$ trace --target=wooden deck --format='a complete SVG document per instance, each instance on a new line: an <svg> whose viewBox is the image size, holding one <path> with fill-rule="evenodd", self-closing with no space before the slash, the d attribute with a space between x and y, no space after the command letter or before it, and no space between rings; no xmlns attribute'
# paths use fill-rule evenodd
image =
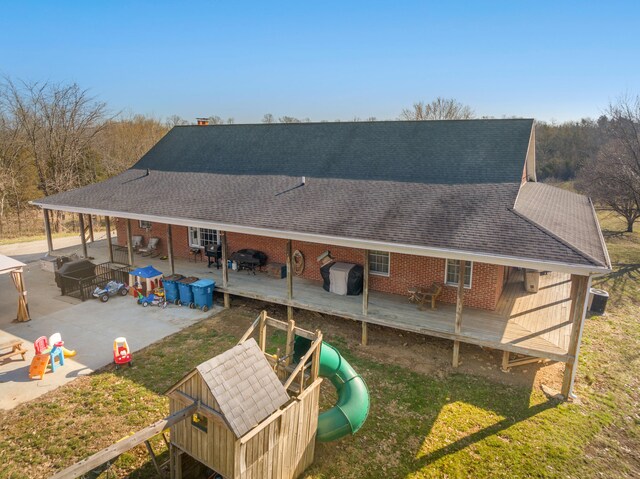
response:
<svg viewBox="0 0 640 479"><path fill-rule="evenodd" d="M287 299L286 279L274 279L261 272L255 275L244 272L229 272L229 282L226 289L222 287L222 271L212 267L207 275L216 281L216 290L239 296L261 300L384 326L493 348L501 350L560 361L567 361L568 338L571 327L569 320L571 283L569 274L551 273L541 276L540 289L535 295L525 292L522 283L522 273L516 271L507 282L495 312L466 307L463 311L462 328L460 334L454 333L455 305L439 302L438 309L421 311L405 297L370 290L368 315L362 314L362 296L340 296L324 291L320 282L294 277L292 302Z"/></svg>

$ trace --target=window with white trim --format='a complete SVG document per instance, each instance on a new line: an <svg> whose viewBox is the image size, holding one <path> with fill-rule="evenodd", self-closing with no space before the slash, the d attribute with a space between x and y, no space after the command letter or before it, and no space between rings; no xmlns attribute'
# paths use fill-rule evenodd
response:
<svg viewBox="0 0 640 479"><path fill-rule="evenodd" d="M369 251L369 270L371 274L385 276L389 276L390 272L390 256L389 252L379 251Z"/></svg>
<svg viewBox="0 0 640 479"><path fill-rule="evenodd" d="M142 229L151 229L152 225L151 221L139 220L139 228Z"/></svg>
<svg viewBox="0 0 640 479"><path fill-rule="evenodd" d="M219 238L218 231L213 229L201 228L189 227L189 245L192 247L205 247L210 245L219 243Z"/></svg>
<svg viewBox="0 0 640 479"><path fill-rule="evenodd" d="M448 259L446 263L445 282L447 285L458 286L459 281L460 267L460 261ZM472 272L473 262L465 261L464 284L464 288L471 288L472 278Z"/></svg>

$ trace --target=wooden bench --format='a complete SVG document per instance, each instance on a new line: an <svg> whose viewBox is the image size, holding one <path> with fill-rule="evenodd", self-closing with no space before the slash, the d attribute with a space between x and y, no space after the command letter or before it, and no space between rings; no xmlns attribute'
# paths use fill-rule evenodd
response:
<svg viewBox="0 0 640 479"><path fill-rule="evenodd" d="M429 300L431 303L431 309L436 309L436 302L437 298L441 295L442 291L442 286L436 283L428 288L422 287L415 287L409 290L408 290L410 302L418 304L418 309L423 310L425 309L425 305Z"/></svg>
<svg viewBox="0 0 640 479"><path fill-rule="evenodd" d="M23 341L21 340L11 340L0 343L0 351L7 349L11 349L11 352L4 352L0 353L0 360L6 359L16 355L21 355L23 360L25 360L25 355L28 351L22 347Z"/></svg>

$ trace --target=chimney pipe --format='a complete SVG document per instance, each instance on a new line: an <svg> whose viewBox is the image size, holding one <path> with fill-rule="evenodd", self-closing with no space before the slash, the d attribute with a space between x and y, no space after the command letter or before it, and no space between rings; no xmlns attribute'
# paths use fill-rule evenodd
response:
<svg viewBox="0 0 640 479"><path fill-rule="evenodd" d="M209 122L208 118L204 118L202 117L196 119L197 121L197 125L200 126L206 126L210 123Z"/></svg>

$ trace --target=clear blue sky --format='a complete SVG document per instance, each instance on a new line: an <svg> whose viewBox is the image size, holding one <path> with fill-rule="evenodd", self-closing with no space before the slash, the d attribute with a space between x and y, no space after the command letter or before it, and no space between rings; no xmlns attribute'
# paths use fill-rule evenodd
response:
<svg viewBox="0 0 640 479"><path fill-rule="evenodd" d="M0 74L17 79L76 82L115 109L164 117L175 113L190 120L198 116L234 117L237 122L257 122L266 112L322 120L362 118L396 119L403 107L438 96L453 97L473 107L478 115L535 117L544 120L566 120L599 115L608 102L622 93L640 94L640 1L526 1L514 0L466 2L338 1L162 1L34 1L0 0Z"/></svg>

